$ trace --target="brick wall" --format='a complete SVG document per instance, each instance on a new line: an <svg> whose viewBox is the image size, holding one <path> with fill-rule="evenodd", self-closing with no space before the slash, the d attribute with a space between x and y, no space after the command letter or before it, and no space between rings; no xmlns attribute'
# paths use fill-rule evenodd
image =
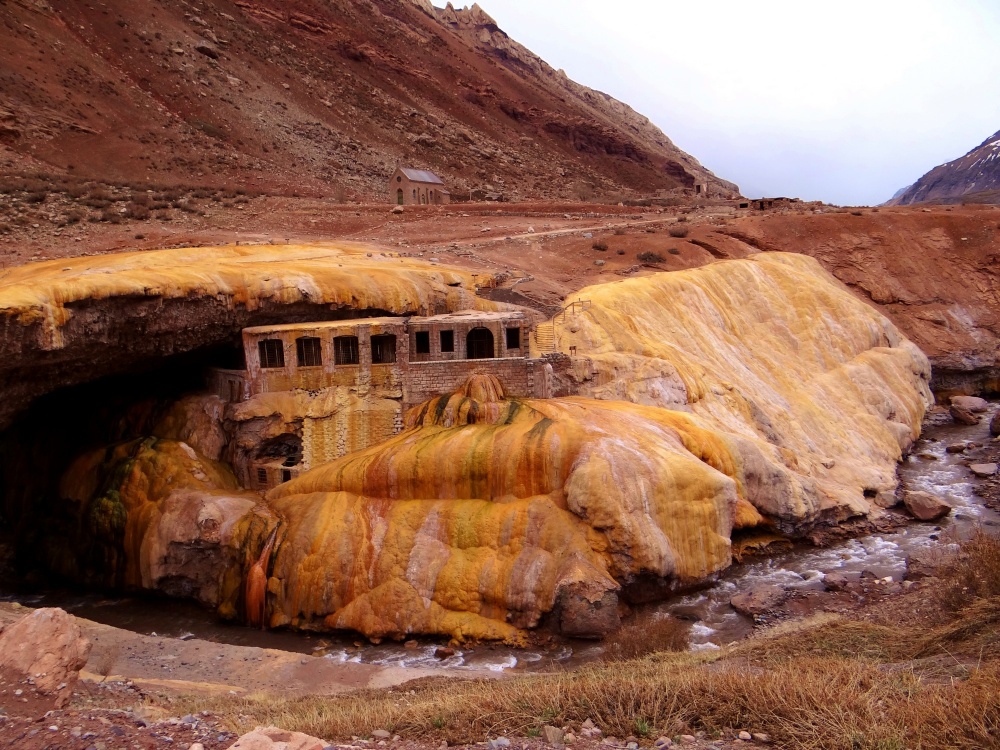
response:
<svg viewBox="0 0 1000 750"><path fill-rule="evenodd" d="M477 374L487 374L497 376L503 384L508 395L518 398L550 398L551 384L551 368L542 360L515 358L508 359L441 361L409 364L403 395L404 407L408 408L440 395L455 391L470 377Z"/></svg>

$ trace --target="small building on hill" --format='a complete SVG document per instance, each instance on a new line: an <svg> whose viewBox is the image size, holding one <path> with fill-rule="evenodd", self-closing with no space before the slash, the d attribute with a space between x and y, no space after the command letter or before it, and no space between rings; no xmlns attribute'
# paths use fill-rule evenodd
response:
<svg viewBox="0 0 1000 750"><path fill-rule="evenodd" d="M397 205L440 205L450 203L450 194L441 178L431 171L400 167L393 173L389 183L389 193L392 202Z"/></svg>

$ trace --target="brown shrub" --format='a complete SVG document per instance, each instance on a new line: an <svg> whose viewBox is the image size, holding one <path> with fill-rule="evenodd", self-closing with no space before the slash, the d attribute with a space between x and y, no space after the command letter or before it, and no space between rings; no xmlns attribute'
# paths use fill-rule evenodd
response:
<svg viewBox="0 0 1000 750"><path fill-rule="evenodd" d="M956 553L943 561L939 575L947 583L940 588L942 605L952 611L956 611L968 606L975 600L993 597L1000 597L1000 539L990 535L980 528L967 540L960 543Z"/></svg>
<svg viewBox="0 0 1000 750"><path fill-rule="evenodd" d="M145 204L133 203L126 208L126 216L129 218L139 220L144 220L149 219L151 212L149 207Z"/></svg>
<svg viewBox="0 0 1000 750"><path fill-rule="evenodd" d="M645 251L638 253L637 258L640 262L650 264L661 263L667 259L660 253L653 251Z"/></svg>
<svg viewBox="0 0 1000 750"><path fill-rule="evenodd" d="M690 624L671 616L665 616L641 623L635 622L623 626L605 640L604 658L609 661L622 661L637 658L651 653L685 651L689 644Z"/></svg>
<svg viewBox="0 0 1000 750"><path fill-rule="evenodd" d="M101 212L100 221L107 222L114 224L120 224L123 220L120 212L112 206L108 206Z"/></svg>
<svg viewBox="0 0 1000 750"><path fill-rule="evenodd" d="M603 252L608 250L608 246L606 242L602 241L595 241L592 245L593 249Z"/></svg>
<svg viewBox="0 0 1000 750"><path fill-rule="evenodd" d="M668 231L669 235L674 238L682 238L687 237L689 233L689 229L687 227L671 226Z"/></svg>

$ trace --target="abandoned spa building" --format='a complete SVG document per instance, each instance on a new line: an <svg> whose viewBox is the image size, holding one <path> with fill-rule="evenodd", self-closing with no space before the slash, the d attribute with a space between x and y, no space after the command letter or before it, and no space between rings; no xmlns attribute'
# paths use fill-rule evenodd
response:
<svg viewBox="0 0 1000 750"><path fill-rule="evenodd" d="M497 376L511 397L549 398L552 391L552 367L544 360L528 356L530 324L523 312L489 312L467 311L428 317L384 317L253 327L242 331L246 370L212 370L211 389L231 405L235 421L249 423L279 413L286 430L277 436L271 433L243 457L234 457L234 466L245 485L263 490L289 480L312 467L386 440L402 430L406 410L436 396L456 390L472 375L485 373Z"/></svg>

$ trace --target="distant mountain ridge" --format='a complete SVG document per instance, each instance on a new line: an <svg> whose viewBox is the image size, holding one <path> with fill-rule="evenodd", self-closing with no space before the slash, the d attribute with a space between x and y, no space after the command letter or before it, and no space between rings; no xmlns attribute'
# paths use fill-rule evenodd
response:
<svg viewBox="0 0 1000 750"><path fill-rule="evenodd" d="M962 157L934 168L908 187L898 192L887 205L910 205L916 203L947 203L974 202L1000 204L1000 130Z"/></svg>
<svg viewBox="0 0 1000 750"><path fill-rule="evenodd" d="M577 84L507 36L480 6L435 8L428 0L199 0L106 0L95 4L63 0L7 0L0 11L0 171L35 169L99 179L196 184L240 183L253 188L379 198L397 164L434 169L457 194L480 187L516 198L626 197L662 191L693 192L698 184L717 195L739 194L737 186L719 178L681 150L649 120L614 98Z"/></svg>

